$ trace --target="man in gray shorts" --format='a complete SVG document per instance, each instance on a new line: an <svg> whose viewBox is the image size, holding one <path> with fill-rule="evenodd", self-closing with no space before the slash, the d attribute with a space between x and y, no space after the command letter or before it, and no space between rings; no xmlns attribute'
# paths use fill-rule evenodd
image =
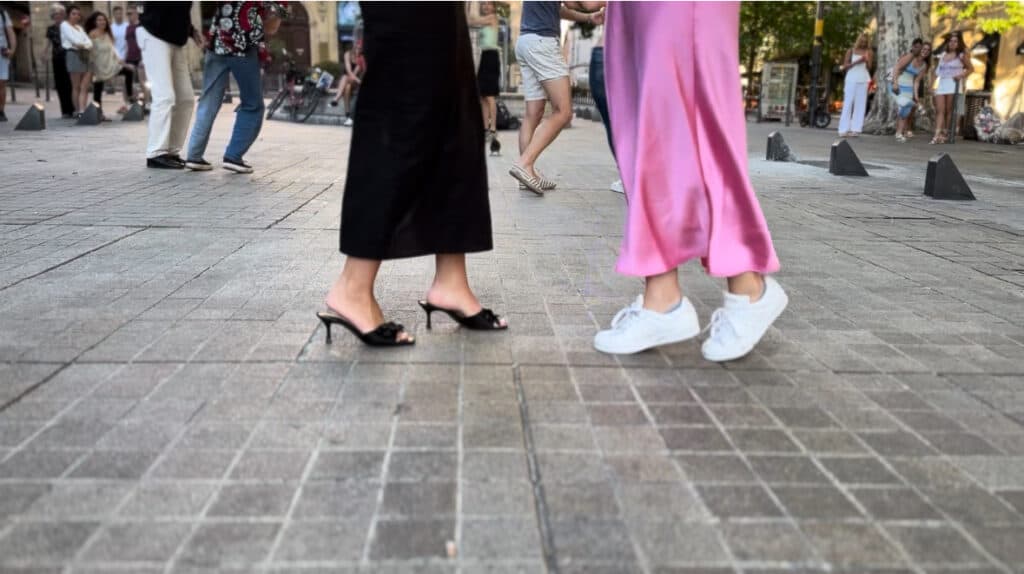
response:
<svg viewBox="0 0 1024 574"><path fill-rule="evenodd" d="M603 24L604 12L585 13L573 8L581 8L577 2L541 1L527 0L523 4L520 34L515 49L516 59L521 69L523 90L526 103L526 113L519 134L520 156L509 173L528 189L538 194L554 188L555 184L541 177L534 167L537 158L554 140L571 119L572 109L568 66L561 52L559 41L561 19L597 24ZM547 100L552 104L552 115L542 121Z"/></svg>

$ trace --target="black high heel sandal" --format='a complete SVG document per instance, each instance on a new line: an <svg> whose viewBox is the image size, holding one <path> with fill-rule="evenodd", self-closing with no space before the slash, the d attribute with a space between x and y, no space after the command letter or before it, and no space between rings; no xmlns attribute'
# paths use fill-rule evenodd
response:
<svg viewBox="0 0 1024 574"><path fill-rule="evenodd" d="M500 317L494 313L491 309L484 308L476 314L471 316L467 316L460 311L441 307L432 304L426 301L418 301L419 305L423 308L427 316L427 329L432 329L431 316L434 311L438 311L443 312L462 326L472 330L505 330L509 326L500 324Z"/></svg>
<svg viewBox="0 0 1024 574"><path fill-rule="evenodd" d="M501 149L501 145L497 137L497 134L495 130L490 130L489 134L490 144L490 148L489 146L491 156L500 156Z"/></svg>
<svg viewBox="0 0 1024 574"><path fill-rule="evenodd" d="M327 343L332 343L331 328L332 324L339 324L346 328L356 336L366 345L379 347L402 346L411 345L415 343L414 339L398 340L397 335L404 331L404 326L393 322L383 323L373 330L365 333L361 332L355 325L341 315L331 311L317 312L317 316L325 326Z"/></svg>

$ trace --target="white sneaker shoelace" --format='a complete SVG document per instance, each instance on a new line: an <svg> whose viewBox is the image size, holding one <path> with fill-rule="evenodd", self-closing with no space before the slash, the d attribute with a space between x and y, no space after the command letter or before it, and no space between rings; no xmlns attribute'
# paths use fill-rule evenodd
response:
<svg viewBox="0 0 1024 574"><path fill-rule="evenodd" d="M627 329L631 322L638 318L643 310L642 305L642 298L638 298L634 303L618 311L611 321L611 329L622 330Z"/></svg>
<svg viewBox="0 0 1024 574"><path fill-rule="evenodd" d="M734 339L738 334L726 308L719 308L714 311L707 326L702 331L701 335L710 331L710 339L717 339L720 334L724 335L727 328L729 333Z"/></svg>

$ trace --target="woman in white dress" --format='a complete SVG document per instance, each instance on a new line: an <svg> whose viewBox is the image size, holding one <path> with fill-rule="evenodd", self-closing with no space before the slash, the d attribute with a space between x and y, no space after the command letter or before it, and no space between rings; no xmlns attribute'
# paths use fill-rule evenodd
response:
<svg viewBox="0 0 1024 574"><path fill-rule="evenodd" d="M840 137L856 136L861 133L867 105L867 98L868 86L871 80L870 69L874 63L874 54L870 47L868 34L861 34L852 48L847 51L841 68L845 72L844 101L838 130Z"/></svg>

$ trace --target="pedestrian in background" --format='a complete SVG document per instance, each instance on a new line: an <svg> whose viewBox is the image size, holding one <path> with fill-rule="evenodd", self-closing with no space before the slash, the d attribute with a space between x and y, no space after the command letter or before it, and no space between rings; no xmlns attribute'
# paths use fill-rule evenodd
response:
<svg viewBox="0 0 1024 574"><path fill-rule="evenodd" d="M947 143L946 133L955 119L953 115L953 102L959 90L960 82L973 72L973 65L970 57L966 52L961 32L947 34L945 42L945 49L939 59L936 71L938 81L934 97L936 112L935 134L930 144Z"/></svg>
<svg viewBox="0 0 1024 574"><path fill-rule="evenodd" d="M740 77L737 72L739 37L739 2L661 2L639 3L610 2L605 33L605 69L615 154L628 199L626 221L617 268L620 273L645 278L645 292L616 315L609 329L598 333L593 344L602 353L627 354L696 337L701 331L696 311L679 286L678 266L699 257L709 275L728 279L723 306L712 314L709 338L702 344L702 355L709 361L729 361L749 353L788 304L786 293L768 274L779 270L779 263L747 170L746 124L741 99ZM584 8L598 8L601 3L583 1Z"/></svg>
<svg viewBox="0 0 1024 574"><path fill-rule="evenodd" d="M931 42L923 42L922 45L919 58L923 62L924 68L920 75L920 81L917 82L917 94L918 104L927 97L928 87L931 84L930 75L932 48ZM912 110L907 119L904 134L905 138L910 139L914 137L914 127L916 118L920 110L918 105Z"/></svg>
<svg viewBox="0 0 1024 574"><path fill-rule="evenodd" d="M327 310L317 314L327 330L328 342L332 325L342 325L369 346L413 345L415 339L399 324L386 320L373 291L382 260L435 255L435 278L421 305L427 314L428 329L432 311L446 313L465 328L481 330L503 330L508 323L481 305L470 287L466 267L466 253L493 249L482 118L465 11L461 3L369 3L362 4L367 65L353 131L341 214L340 249L346 256L344 267L325 299ZM423 47L430 47L429 57L423 57Z"/></svg>
<svg viewBox="0 0 1024 574"><path fill-rule="evenodd" d="M924 42L917 42L908 59L902 58L894 70L893 76L892 93L895 98L898 107L895 138L897 142L903 143L907 142L906 132L908 132L909 118L918 105L918 86L924 76L928 64L921 56Z"/></svg>
<svg viewBox="0 0 1024 574"><path fill-rule="evenodd" d="M73 117L75 110L75 105L72 98L72 84L66 65L66 51L62 45L61 30L61 25L66 18L66 10L62 4L53 4L50 11L50 16L53 23L46 30L46 36L51 48L50 53L51 67L55 86L60 104L62 118L69 119Z"/></svg>
<svg viewBox="0 0 1024 574"><path fill-rule="evenodd" d="M75 109L74 117L78 118L87 106L91 95L91 84L88 80L89 73L89 59L93 43L81 24L82 16L80 7L73 5L67 8L67 19L60 24L62 46L65 50L66 57L65 62L71 81L71 94Z"/></svg>
<svg viewBox="0 0 1024 574"><path fill-rule="evenodd" d="M10 63L17 46L17 41L12 22L4 9L0 8L0 122L4 122L8 121L5 112L6 96L6 85L10 77Z"/></svg>
<svg viewBox="0 0 1024 574"><path fill-rule="evenodd" d="M239 173L252 173L252 167L242 158L254 142L262 126L264 109L258 45L276 32L281 20L268 2L235 1L219 3L210 28L210 42L204 58L203 88L190 138L185 168L197 171L212 170L212 165L203 158L215 118L223 103L230 76L234 77L239 89L240 104L236 110L236 118L231 138L223 156L222 165L225 169Z"/></svg>
<svg viewBox="0 0 1024 574"><path fill-rule="evenodd" d="M841 69L845 72L844 93L844 101L838 129L840 137L857 136L861 135L866 110L868 86L871 78L870 71L874 64L874 55L870 47L869 39L867 34L862 33L857 39L853 47L847 51Z"/></svg>
<svg viewBox="0 0 1024 574"><path fill-rule="evenodd" d="M480 58L477 71L477 80L483 112L484 126L489 141L496 142L497 138L496 127L497 101L500 91L500 81L501 71L498 38L498 18L493 0L468 4L468 24L477 29ZM496 146L500 150L500 142Z"/></svg>
<svg viewBox="0 0 1024 574"><path fill-rule="evenodd" d="M339 82L337 95L331 100L330 105L335 108L340 100L344 100L344 110L346 118L342 126L349 127L353 125L351 100L361 83L366 69L365 58L362 47L362 38L355 41L350 49L346 51L343 58L344 72Z"/></svg>
<svg viewBox="0 0 1024 574"><path fill-rule="evenodd" d="M903 134L905 123L914 105L915 94L900 88L901 81L905 86L912 87L918 70L910 65L919 54L922 48L923 42L922 38L916 38L912 41L910 51L898 58L897 63L886 76L886 89L890 97L894 98L897 108L897 125L895 137L898 142L902 143L907 140Z"/></svg>
<svg viewBox="0 0 1024 574"><path fill-rule="evenodd" d="M146 100L146 80L145 71L142 60L141 50L138 43L137 34L139 27L138 9L134 8L128 10L128 26L125 33L126 47L125 61L131 68L135 80L137 80L140 88L139 101L144 103Z"/></svg>
<svg viewBox="0 0 1024 574"><path fill-rule="evenodd" d="M128 29L131 25L129 21L125 19L122 7L118 6L113 8L113 22L109 25L113 36L115 50L118 58L123 64L119 74L124 78L123 105L116 111L120 114L125 113L133 98L134 84L134 65L127 61L128 53Z"/></svg>
<svg viewBox="0 0 1024 574"><path fill-rule="evenodd" d="M141 27L135 30L145 64L153 100L148 123L147 167L166 169L184 169L186 162L178 155L186 138L194 106L193 88L184 47L191 37L200 47L204 45L202 34L193 27L191 20L192 1L178 1L156 2L144 2L140 21Z"/></svg>
<svg viewBox="0 0 1024 574"><path fill-rule="evenodd" d="M588 77L590 89L603 124L610 149L614 157L614 147L608 108L604 66L604 28L600 27L595 33L597 38L591 52ZM610 190L617 193L624 194L623 180L619 179L610 184Z"/></svg>
<svg viewBox="0 0 1024 574"><path fill-rule="evenodd" d="M124 65L123 61L118 57L114 43L114 39L106 15L101 12L94 12L86 21L85 28L93 44L89 65L90 70L87 79L92 81L93 89L93 100L101 111L101 118L105 121L110 121L102 112L102 99L105 83L119 74Z"/></svg>
<svg viewBox="0 0 1024 574"><path fill-rule="evenodd" d="M522 87L525 97L526 111L519 134L519 147L520 155L509 172L526 189L538 194L554 189L556 184L542 176L536 169L535 164L541 154L555 139L572 118L571 91L568 66L559 45L561 19L600 25L603 21L603 13L583 13L569 8L558 1L526 0L523 4L519 37L514 52L522 73ZM544 119L545 106L550 100L553 114Z"/></svg>

